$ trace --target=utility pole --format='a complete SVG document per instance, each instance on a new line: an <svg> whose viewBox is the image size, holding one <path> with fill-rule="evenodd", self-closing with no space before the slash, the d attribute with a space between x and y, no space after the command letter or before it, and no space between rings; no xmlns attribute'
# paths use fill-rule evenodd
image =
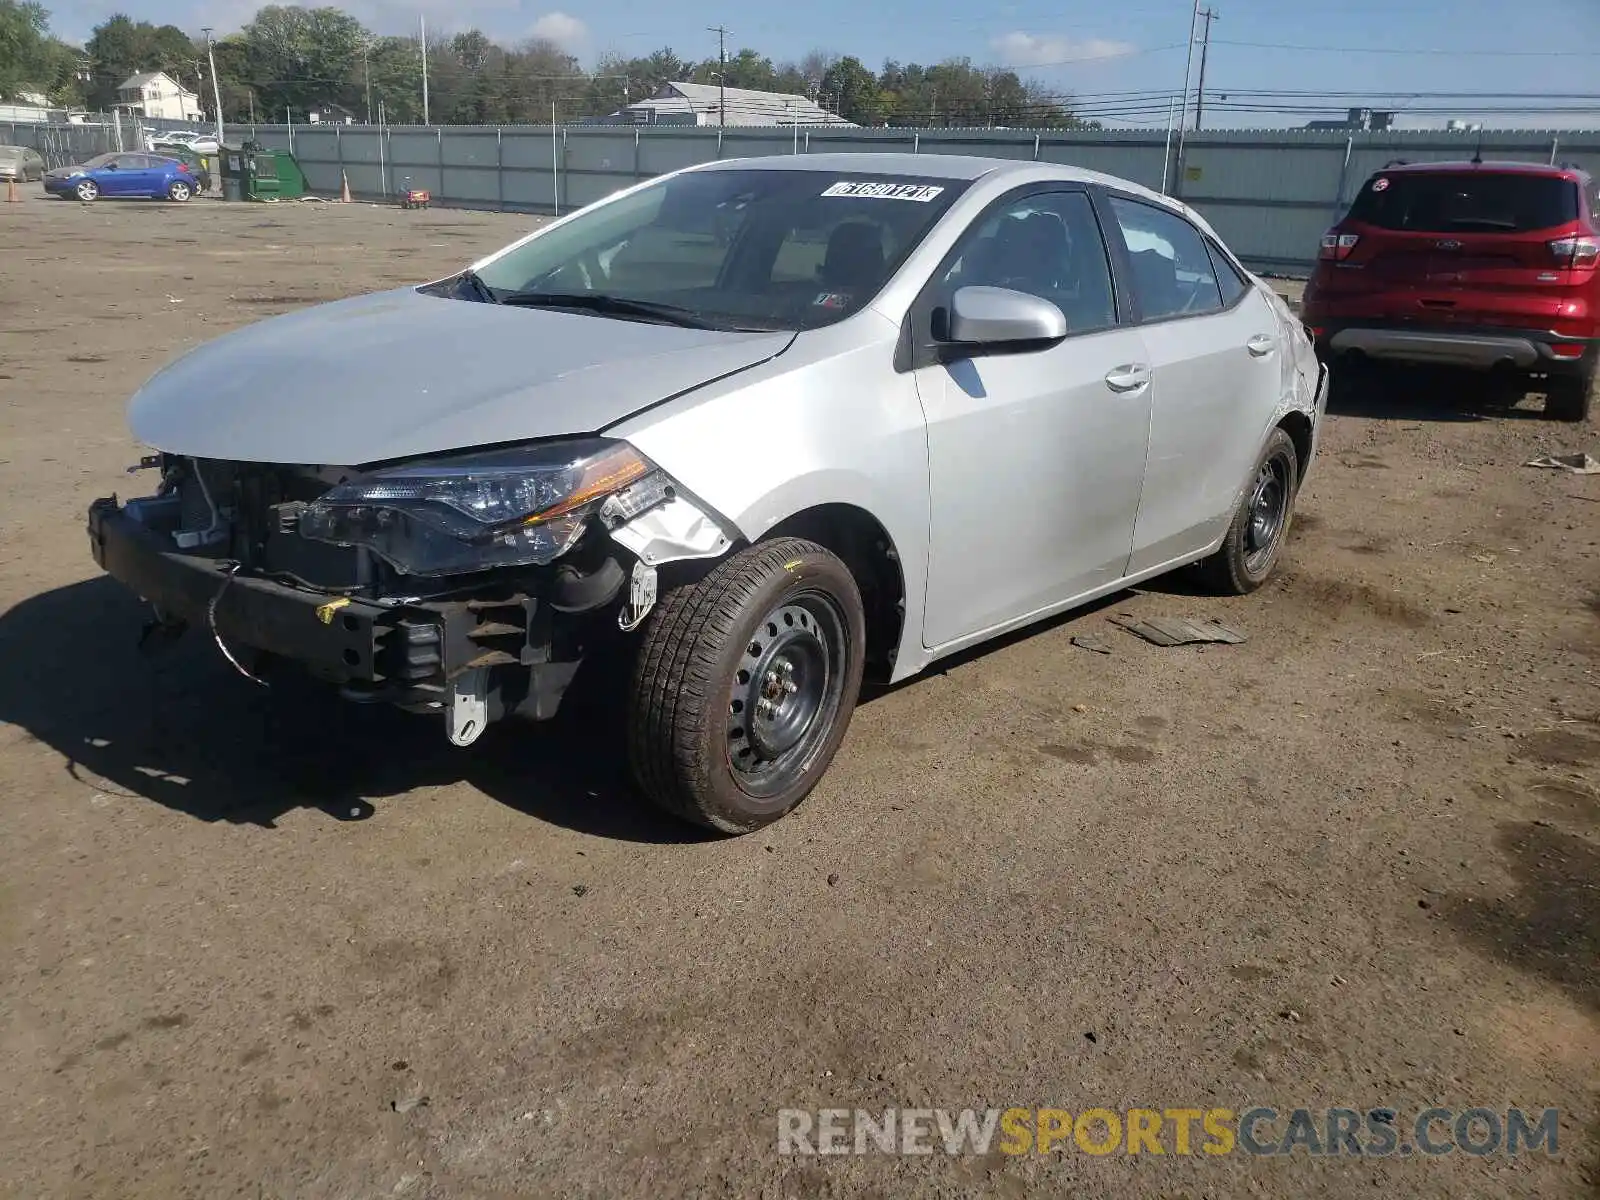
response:
<svg viewBox="0 0 1600 1200"><path fill-rule="evenodd" d="M211 27L204 27L202 31L206 38L207 55L213 88L213 93L215 105L215 114L216 136L220 154L220 149L224 140L223 117L220 95L220 90L211 37Z"/></svg>
<svg viewBox="0 0 1600 1200"><path fill-rule="evenodd" d="M1182 108L1179 120L1180 144L1181 148L1182 133L1187 129L1188 123L1189 84L1193 58L1193 46L1200 13L1200 0L1194 0L1194 3L1187 49L1185 72L1182 94Z"/></svg>
<svg viewBox="0 0 1600 1200"><path fill-rule="evenodd" d="M1185 74L1181 93L1178 118L1178 137L1175 170L1176 195L1182 196L1182 165L1184 157L1185 140L1188 122L1189 84L1193 58L1193 46L1200 13L1200 0L1194 0L1189 37L1186 52Z"/></svg>
<svg viewBox="0 0 1600 1200"><path fill-rule="evenodd" d="M425 16L419 15L421 33L422 81L423 125L431 124L430 117L428 79Z"/></svg>
<svg viewBox="0 0 1600 1200"><path fill-rule="evenodd" d="M726 55L725 44L726 36L729 31L720 24L715 27L708 27L708 31L715 32L719 35L719 65L721 69L718 75L719 89L719 127L725 127L726 121L725 84Z"/></svg>
<svg viewBox="0 0 1600 1200"><path fill-rule="evenodd" d="M1201 127L1203 116L1203 106L1209 38L1212 22L1220 17L1214 10L1209 7L1199 15L1206 22L1202 38L1202 46L1196 100L1195 128L1197 132Z"/></svg>
<svg viewBox="0 0 1600 1200"><path fill-rule="evenodd" d="M363 70L365 90L366 112L366 123L371 126L373 115L369 55L370 47L363 43Z"/></svg>

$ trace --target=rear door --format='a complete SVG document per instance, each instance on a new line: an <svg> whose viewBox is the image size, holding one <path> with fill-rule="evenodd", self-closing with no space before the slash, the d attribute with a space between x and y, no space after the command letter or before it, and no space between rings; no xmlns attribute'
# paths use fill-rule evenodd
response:
<svg viewBox="0 0 1600 1200"><path fill-rule="evenodd" d="M137 182L130 186L130 191L135 194L150 196L158 196L165 195L165 190L173 165L171 161L163 157L146 154L132 156L138 161L135 170Z"/></svg>
<svg viewBox="0 0 1600 1200"><path fill-rule="evenodd" d="M1334 276L1341 289L1380 290L1386 312L1371 314L1418 324L1545 328L1559 316L1574 278L1552 255L1550 242L1579 229L1581 192L1574 181L1552 174L1472 169L1459 171L1401 171L1373 176L1353 204L1345 224L1360 240Z"/></svg>
<svg viewBox="0 0 1600 1200"><path fill-rule="evenodd" d="M1268 301L1196 227L1178 213L1139 198L1112 193L1108 205L1125 253L1117 256L1131 289L1154 377L1148 461L1128 569L1130 575L1198 554L1218 539L1231 518L1238 492L1251 469L1282 392L1284 348L1276 315Z"/></svg>

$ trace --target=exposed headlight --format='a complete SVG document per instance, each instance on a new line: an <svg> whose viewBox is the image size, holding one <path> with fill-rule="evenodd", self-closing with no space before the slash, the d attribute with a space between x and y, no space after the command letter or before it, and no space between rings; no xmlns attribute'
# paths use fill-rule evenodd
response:
<svg viewBox="0 0 1600 1200"><path fill-rule="evenodd" d="M306 537L343 546L366 546L406 575L433 576L548 563L566 553L578 540L590 515L613 496L605 516L613 520L620 507L635 514L672 495L669 480L627 443L604 439L585 439L413 464L378 471L335 487L302 511L298 529Z"/></svg>

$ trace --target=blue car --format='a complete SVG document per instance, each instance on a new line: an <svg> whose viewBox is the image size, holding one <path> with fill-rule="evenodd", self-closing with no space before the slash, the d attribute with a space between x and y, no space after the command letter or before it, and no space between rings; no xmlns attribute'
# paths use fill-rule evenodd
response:
<svg viewBox="0 0 1600 1200"><path fill-rule="evenodd" d="M132 152L119 152L100 155L80 165L54 169L44 174L43 185L46 192L64 199L72 197L88 203L101 197L125 197L129 196L186 201L198 190L198 182L191 168L183 162L153 154Z"/></svg>

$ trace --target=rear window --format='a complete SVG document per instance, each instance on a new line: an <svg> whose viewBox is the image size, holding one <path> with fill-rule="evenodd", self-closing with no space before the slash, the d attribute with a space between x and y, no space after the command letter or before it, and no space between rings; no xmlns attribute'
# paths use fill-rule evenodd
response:
<svg viewBox="0 0 1600 1200"><path fill-rule="evenodd" d="M1459 173L1378 174L1368 181L1349 211L1348 218L1382 229L1433 233L1524 232L1565 225L1579 218L1579 187L1570 180L1543 176L1467 172Z"/></svg>

